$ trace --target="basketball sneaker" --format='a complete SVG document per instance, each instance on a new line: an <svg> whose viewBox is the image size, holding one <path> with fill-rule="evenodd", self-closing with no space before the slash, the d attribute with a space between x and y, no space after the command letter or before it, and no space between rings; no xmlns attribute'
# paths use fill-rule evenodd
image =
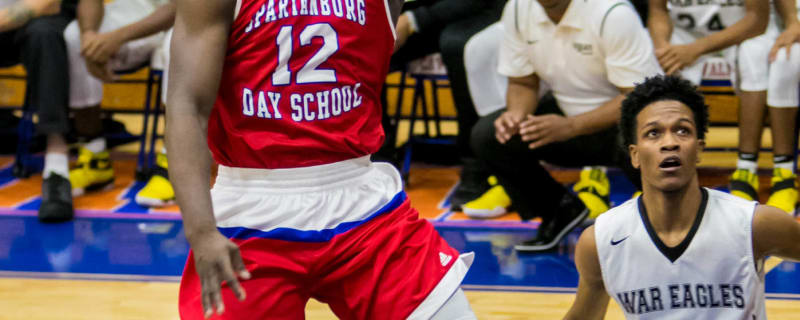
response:
<svg viewBox="0 0 800 320"><path fill-rule="evenodd" d="M38 217L41 222L51 223L67 221L73 218L74 214L71 191L70 181L60 175L53 173L42 181L42 201L38 213Z"/></svg>
<svg viewBox="0 0 800 320"><path fill-rule="evenodd" d="M798 192L796 186L796 174L789 169L775 168L773 171L773 176L771 182L770 196L766 204L781 209L790 214L794 214L798 197Z"/></svg>
<svg viewBox="0 0 800 320"><path fill-rule="evenodd" d="M758 190L759 188L758 175L746 169L736 169L731 176L729 184L729 189L731 194L750 201L758 201Z"/></svg>
<svg viewBox="0 0 800 320"><path fill-rule="evenodd" d="M478 198L463 205L463 211L468 217L476 219L486 219L498 217L504 215L511 204L511 200L501 185L499 185L495 176L490 176L487 180L491 188Z"/></svg>
<svg viewBox="0 0 800 320"><path fill-rule="evenodd" d="M462 211L464 205L473 200L477 199L489 190L491 186L487 182L487 178L490 175L488 171L478 159L472 158L462 158L461 160L463 165L458 184L455 188L450 199L450 206L452 211Z"/></svg>
<svg viewBox="0 0 800 320"><path fill-rule="evenodd" d="M142 206L149 207L161 207L172 204L174 203L175 195L173 188L168 179L168 163L166 154L158 153L156 157L156 165L152 170L152 175L145 186L136 194L135 199L136 203Z"/></svg>
<svg viewBox="0 0 800 320"><path fill-rule="evenodd" d="M605 172L599 167L586 167L581 171L579 181L573 186L573 190L576 192L578 197L589 210L589 219L594 219L601 214L609 210L610 206L609 193L610 195L610 182Z"/></svg>
<svg viewBox="0 0 800 320"><path fill-rule="evenodd" d="M87 191L99 190L111 185L114 180L114 171L111 164L109 151L104 151L97 153L93 153L85 148L80 148L76 168L69 171L69 179L72 186L72 196L78 196L82 195Z"/></svg>
<svg viewBox="0 0 800 320"><path fill-rule="evenodd" d="M534 252L547 251L555 248L560 241L571 231L580 225L586 219L589 214L589 210L580 199L571 193L567 192L561 200L559 207L559 211L554 213L551 217L543 220L538 229L536 237L513 247L520 252Z"/></svg>

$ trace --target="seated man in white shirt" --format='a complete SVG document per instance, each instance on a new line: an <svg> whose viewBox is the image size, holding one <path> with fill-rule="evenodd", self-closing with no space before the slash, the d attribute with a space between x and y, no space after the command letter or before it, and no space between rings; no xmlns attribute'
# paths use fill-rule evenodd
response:
<svg viewBox="0 0 800 320"><path fill-rule="evenodd" d="M478 157L487 163L508 194L522 219L528 220L538 216L543 218L536 238L515 247L518 251L542 251L554 248L562 238L588 216L588 209L579 199L560 184L541 166L540 161L571 167L594 165L622 166L632 177L636 175L616 142L616 126L623 97L636 83L661 72L654 55L651 41L636 12L629 2L617 0L582 1L560 0L514 0L507 3L502 20L505 32L500 51L499 72L509 77L506 108L482 118L473 130L471 143ZM546 83L553 92L540 98L541 83Z"/></svg>
<svg viewBox="0 0 800 320"><path fill-rule="evenodd" d="M101 111L99 106L103 96L103 82L113 82L119 72L132 71L156 60L162 62L165 73L162 81L166 82L166 66L168 58L168 50L156 50L168 46L169 38L164 31L170 29L174 21L175 5L164 0L117 0L106 5L102 0L80 0L78 7L77 19L68 25L64 33L70 67L70 108L85 121L76 126L77 134L88 142L80 149L77 167L69 172L72 196L78 196L87 191L101 189L113 183L114 175L102 130ZM166 177L166 157L159 153L151 180L137 196L137 203L144 205L164 205L175 197L171 187ZM153 56L158 51L161 57ZM162 92L162 103L166 94Z"/></svg>

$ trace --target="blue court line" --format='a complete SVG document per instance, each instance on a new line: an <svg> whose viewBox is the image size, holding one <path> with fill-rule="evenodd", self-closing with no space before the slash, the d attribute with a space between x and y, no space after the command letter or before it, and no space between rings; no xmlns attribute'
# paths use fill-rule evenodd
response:
<svg viewBox="0 0 800 320"><path fill-rule="evenodd" d="M41 204L42 200L41 196L39 195L26 202L24 202L16 207L17 210L31 210L38 211L39 208Z"/></svg>
<svg viewBox="0 0 800 320"><path fill-rule="evenodd" d="M117 281L140 282L180 282L181 276L136 275L124 274L104 274L57 272L32 272L10 271L0 271L0 278L15 278L38 279L80 280L97 281Z"/></svg>
<svg viewBox="0 0 800 320"><path fill-rule="evenodd" d="M456 213L450 210L447 210L447 211L441 214L432 220L432 221L441 222L445 221L454 214Z"/></svg>
<svg viewBox="0 0 800 320"><path fill-rule="evenodd" d="M118 207L113 212L122 214L137 213L147 213L149 210L149 208L141 206L136 203L135 198L136 194L146 185L146 182L134 181L128 188L124 194L120 198L126 202L125 204Z"/></svg>
<svg viewBox="0 0 800 320"><path fill-rule="evenodd" d="M0 188L4 187L5 185L14 181L18 179L13 175L13 162L10 162L9 164L1 169L0 170Z"/></svg>

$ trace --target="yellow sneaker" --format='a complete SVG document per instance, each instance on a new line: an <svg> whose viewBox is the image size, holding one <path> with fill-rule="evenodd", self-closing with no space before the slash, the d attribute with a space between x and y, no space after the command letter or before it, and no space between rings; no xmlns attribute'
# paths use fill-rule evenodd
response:
<svg viewBox="0 0 800 320"><path fill-rule="evenodd" d="M76 168L69 171L69 179L72 186L72 196L78 196L82 195L87 191L99 190L112 185L114 178L114 172L111 164L109 152L105 151L98 153L93 153L85 148L80 148Z"/></svg>
<svg viewBox="0 0 800 320"><path fill-rule="evenodd" d="M737 169L731 176L729 184L729 189L731 194L750 201L758 201L758 195L759 183L757 174L753 173L746 169Z"/></svg>
<svg viewBox="0 0 800 320"><path fill-rule="evenodd" d="M771 187L770 196L766 204L781 209L790 214L794 214L798 197L798 192L796 186L796 180L797 176L790 169L775 168L773 171L773 176L771 180L772 185Z"/></svg>
<svg viewBox="0 0 800 320"><path fill-rule="evenodd" d="M588 219L592 219L609 210L610 206L609 193L610 195L610 182L605 172L600 167L587 167L581 171L579 181L573 186L573 190L577 193L577 195L584 204L590 211Z"/></svg>
<svg viewBox="0 0 800 320"><path fill-rule="evenodd" d="M463 211L468 217L478 219L485 219L498 217L503 215L507 212L507 208L511 205L511 199L506 193L503 187L497 183L496 177L490 175L489 180L489 184L493 186L478 198L467 203L462 206Z"/></svg>
<svg viewBox="0 0 800 320"><path fill-rule="evenodd" d="M136 203L142 206L149 207L161 207L172 204L174 203L175 195L174 190L168 179L168 163L166 155L162 153L158 153L156 159L156 165L153 169L152 175L145 186L136 194L135 199Z"/></svg>

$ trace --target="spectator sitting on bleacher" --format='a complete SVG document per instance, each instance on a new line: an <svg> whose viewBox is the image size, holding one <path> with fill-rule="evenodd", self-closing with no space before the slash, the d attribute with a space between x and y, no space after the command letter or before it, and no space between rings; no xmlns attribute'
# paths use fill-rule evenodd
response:
<svg viewBox="0 0 800 320"><path fill-rule="evenodd" d="M736 170L730 178L730 193L743 198L757 201L758 178L756 174L758 149L763 121L765 99L768 82L767 69L767 51L771 46L769 36L754 39L749 45L743 41L763 34L767 28L769 17L769 1L757 0L747 0L725 4L716 2L674 1L660 0L650 0L648 23L659 63L667 74L679 74L696 85L700 84L705 63L710 58L721 55L735 71L730 74L739 74L738 78L731 79L740 99L739 118L739 157Z"/></svg>
<svg viewBox="0 0 800 320"><path fill-rule="evenodd" d="M478 118L472 101L467 83L468 74L465 69L464 48L469 39L474 35L499 19L505 0L421 0L406 3L396 25L397 33L396 50L391 61L391 70L400 70L411 61L439 51L445 65L457 114L458 130L456 145L463 167L459 182L450 200L451 209L460 210L461 205L478 197L488 189L488 171L480 166L470 147L469 139L471 130ZM395 155L386 155L388 150L393 150L397 128L384 118L384 127L387 137L385 145L377 155L392 159ZM483 77L486 75L478 74L471 77Z"/></svg>
<svg viewBox="0 0 800 320"><path fill-rule="evenodd" d="M68 108L68 63L62 32L75 15L76 1L72 0L0 0L0 60L0 68L22 63L26 71L26 86L25 105L38 113L37 132L47 135L47 144L42 188L43 200L38 217L43 221L52 222L68 220L73 216L71 199L68 179L67 143L64 136L69 131Z"/></svg>
<svg viewBox="0 0 800 320"><path fill-rule="evenodd" d="M746 59L751 62L743 67L755 68L759 86L755 100L743 100L739 121L739 158L736 171L731 178L731 190L733 194L749 200L758 201L759 182L756 169L763 129L764 110L769 110L770 127L772 135L773 171L769 198L766 204L779 208L790 214L794 212L798 198L795 169L795 124L798 107L798 82L800 75L800 44L796 44L789 50L800 32L800 23L798 23L795 0L774 0L774 4L778 14L774 11L770 12L770 20L765 33L741 43L739 51L740 61ZM780 16L786 29L779 41L780 29L777 16ZM773 47L773 59L768 59L770 47ZM742 72L744 82L744 75L752 74ZM745 101L751 105L744 105Z"/></svg>
<svg viewBox="0 0 800 320"><path fill-rule="evenodd" d="M580 167L590 165L621 166L633 181L639 180L624 152L618 146L616 124L619 118L620 104L625 95L636 83L661 72L653 52L652 44L634 8L625 0L572 1L568 0L512 0L507 4L502 17L504 36L500 49L499 72L509 77L507 93L507 108L481 118L472 132L471 146L481 160L485 161L506 191L523 220L543 217L536 238L514 247L520 251L541 251L553 248L561 238L587 217L589 211L580 199L555 180L541 165L540 161L563 166ZM550 86L552 93L539 98L540 81Z"/></svg>
<svg viewBox="0 0 800 320"><path fill-rule="evenodd" d="M77 133L89 141L80 149L77 167L69 172L73 196L82 195L85 191L99 189L113 182L114 175L102 130L100 103L102 99L103 82L114 82L116 72L131 71L150 63L152 59L167 59L168 50L156 50L169 41L164 32L173 26L175 12L175 5L165 0L117 0L106 5L100 0L80 0L78 8L78 18L67 27L64 33L70 65L70 106L76 115L80 115L86 120L76 127ZM166 156L158 154L153 177L136 197L137 203L145 205L163 205L174 199L174 193L166 177ZM165 57L155 57L154 52L162 53Z"/></svg>

